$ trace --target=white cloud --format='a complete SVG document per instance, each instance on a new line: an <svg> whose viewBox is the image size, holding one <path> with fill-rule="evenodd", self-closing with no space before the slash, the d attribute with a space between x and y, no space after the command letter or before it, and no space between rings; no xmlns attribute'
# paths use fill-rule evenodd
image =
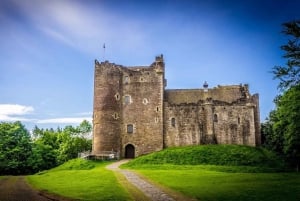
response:
<svg viewBox="0 0 300 201"><path fill-rule="evenodd" d="M66 118L57 118L49 119L39 120L35 123L42 124L75 124L80 123L84 120L86 120L92 122L92 118L90 117L68 117Z"/></svg>
<svg viewBox="0 0 300 201"><path fill-rule="evenodd" d="M23 116L32 113L34 110L35 109L31 106L27 106L16 104L0 104L0 121L32 121L32 119L30 119L22 117Z"/></svg>

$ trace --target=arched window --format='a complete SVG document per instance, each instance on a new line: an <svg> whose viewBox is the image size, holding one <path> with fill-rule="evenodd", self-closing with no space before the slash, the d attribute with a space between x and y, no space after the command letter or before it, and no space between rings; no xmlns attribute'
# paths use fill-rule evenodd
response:
<svg viewBox="0 0 300 201"><path fill-rule="evenodd" d="M175 127L176 126L176 122L175 118L171 118L171 123L172 127Z"/></svg>
<svg viewBox="0 0 300 201"><path fill-rule="evenodd" d="M214 122L218 122L218 118L217 114L214 114L214 120L213 118Z"/></svg>

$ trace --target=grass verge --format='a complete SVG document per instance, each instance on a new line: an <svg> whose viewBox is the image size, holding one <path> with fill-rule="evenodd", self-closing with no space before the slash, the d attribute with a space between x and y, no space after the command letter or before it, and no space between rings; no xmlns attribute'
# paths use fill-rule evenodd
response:
<svg viewBox="0 0 300 201"><path fill-rule="evenodd" d="M80 159L76 159L68 162L58 167L48 171L43 172L33 175L27 177L27 181L34 187L40 190L45 191L49 193L57 194L65 197L77 200L94 201L110 201L114 200L123 201L132 200L129 194L118 182L113 172L106 169L105 166L109 163L105 162L88 161Z"/></svg>
<svg viewBox="0 0 300 201"><path fill-rule="evenodd" d="M193 198L204 201L236 201L240 200L247 201L296 201L300 200L300 174L294 173L239 173L221 172L203 169L198 169L193 166L189 167L187 166L183 169L179 164L177 169L176 166L163 166L160 170L159 166L142 169L134 170L136 171L152 181Z"/></svg>

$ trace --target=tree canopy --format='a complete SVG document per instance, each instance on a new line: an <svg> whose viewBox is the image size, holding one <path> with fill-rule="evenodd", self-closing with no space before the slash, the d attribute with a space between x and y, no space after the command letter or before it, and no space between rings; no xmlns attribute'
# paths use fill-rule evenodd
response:
<svg viewBox="0 0 300 201"><path fill-rule="evenodd" d="M87 151L91 150L92 146L90 136L89 136L92 130L91 124L87 121L83 121L79 126L75 127L71 126L67 126L63 129L59 128L55 129L41 129L36 126L34 128L31 135L25 127L19 122L4 122L0 123L0 174L24 174L33 173L54 167L66 161L77 157L79 152Z"/></svg>
<svg viewBox="0 0 300 201"><path fill-rule="evenodd" d="M288 40L287 44L281 46L281 48L284 52L284 53L283 57L287 59L286 65L284 66L275 66L273 69L272 73L274 74L274 78L280 80L279 86L277 86L281 89L287 89L292 86L298 85L300 82L300 20L298 20L289 22L283 24L283 33L288 36Z"/></svg>
<svg viewBox="0 0 300 201"><path fill-rule="evenodd" d="M300 20L288 22L283 24L283 33L287 35L288 39L288 43L280 47L285 52L283 57L287 59L286 66L275 66L272 71L275 78L281 80L278 86L282 91L283 93L277 96L274 101L276 105L275 110L270 113L269 118L266 122L262 124L262 135L264 139L264 145L268 148L273 150L284 156L290 164L297 167L299 171L300 159L300 87Z"/></svg>

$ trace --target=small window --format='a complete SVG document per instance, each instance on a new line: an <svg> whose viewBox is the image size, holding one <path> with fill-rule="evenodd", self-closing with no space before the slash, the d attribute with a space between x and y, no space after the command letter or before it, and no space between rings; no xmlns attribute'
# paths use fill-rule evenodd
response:
<svg viewBox="0 0 300 201"><path fill-rule="evenodd" d="M114 119L119 119L119 117L118 113L114 113L113 116Z"/></svg>
<svg viewBox="0 0 300 201"><path fill-rule="evenodd" d="M129 95L125 95L124 98L124 103L126 104L130 104L131 102L131 96Z"/></svg>
<svg viewBox="0 0 300 201"><path fill-rule="evenodd" d="M120 95L121 94L117 93L115 95L116 100L119 101L120 99Z"/></svg>
<svg viewBox="0 0 300 201"><path fill-rule="evenodd" d="M144 82L144 78L142 77L140 77L140 82Z"/></svg>
<svg viewBox="0 0 300 201"><path fill-rule="evenodd" d="M238 124L240 124L240 117L238 117Z"/></svg>
<svg viewBox="0 0 300 201"><path fill-rule="evenodd" d="M171 118L171 123L172 127L175 127L176 126L176 122L175 118Z"/></svg>
<svg viewBox="0 0 300 201"><path fill-rule="evenodd" d="M156 110L156 112L159 112L159 107L157 105ZM170 109L171 109L171 108L170 107Z"/></svg>
<svg viewBox="0 0 300 201"><path fill-rule="evenodd" d="M124 83L127 84L128 84L130 80L129 76L125 76L124 79Z"/></svg>
<svg viewBox="0 0 300 201"><path fill-rule="evenodd" d="M132 124L128 124L127 127L127 133L133 133L133 125Z"/></svg>
<svg viewBox="0 0 300 201"><path fill-rule="evenodd" d="M148 104L148 99L146 98L143 99L143 104L146 105Z"/></svg>
<svg viewBox="0 0 300 201"><path fill-rule="evenodd" d="M214 114L214 122L218 122L218 118L217 114Z"/></svg>

